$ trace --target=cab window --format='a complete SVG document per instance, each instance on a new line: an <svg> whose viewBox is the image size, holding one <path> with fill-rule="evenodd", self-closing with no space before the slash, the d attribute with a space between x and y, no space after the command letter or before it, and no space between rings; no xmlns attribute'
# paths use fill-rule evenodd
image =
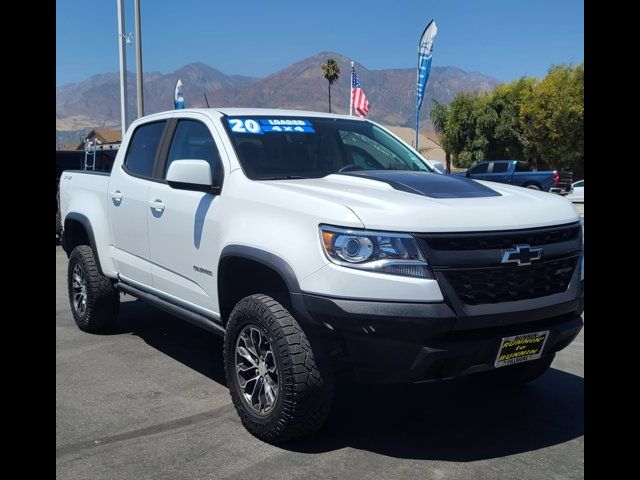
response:
<svg viewBox="0 0 640 480"><path fill-rule="evenodd" d="M163 178L165 178L171 163L175 160L191 159L194 160L204 160L208 162L211 168L212 174L212 178L219 163L219 153L214 140L208 128L201 122L194 120L180 120L177 124L168 155Z"/></svg>
<svg viewBox="0 0 640 480"><path fill-rule="evenodd" d="M481 163L471 168L469 171L470 174L480 174L487 173L488 169L489 163Z"/></svg>
<svg viewBox="0 0 640 480"><path fill-rule="evenodd" d="M152 177L153 170L157 151L165 127L166 121L161 121L142 125L136 128L131 138L125 159L124 164L127 170L131 173L146 177Z"/></svg>
<svg viewBox="0 0 640 480"><path fill-rule="evenodd" d="M507 173L509 169L509 163L507 162L494 162L493 165L492 173Z"/></svg>

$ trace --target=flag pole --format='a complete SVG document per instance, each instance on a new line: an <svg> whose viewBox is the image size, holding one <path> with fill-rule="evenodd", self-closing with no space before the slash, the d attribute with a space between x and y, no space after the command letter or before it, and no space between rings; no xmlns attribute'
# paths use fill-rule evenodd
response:
<svg viewBox="0 0 640 480"><path fill-rule="evenodd" d="M351 61L350 83L349 100L349 116L352 116L353 100L353 73L354 63L355 62Z"/></svg>
<svg viewBox="0 0 640 480"><path fill-rule="evenodd" d="M121 118L122 139L124 139L128 125L128 107L127 96L128 92L127 81L126 44L125 33L124 0L117 0L118 32L119 63L120 73L120 96Z"/></svg>
<svg viewBox="0 0 640 480"><path fill-rule="evenodd" d="M419 152L418 147L418 138L419 132L418 134L419 126L419 110L420 109L416 108L416 129L415 146L415 150Z"/></svg>

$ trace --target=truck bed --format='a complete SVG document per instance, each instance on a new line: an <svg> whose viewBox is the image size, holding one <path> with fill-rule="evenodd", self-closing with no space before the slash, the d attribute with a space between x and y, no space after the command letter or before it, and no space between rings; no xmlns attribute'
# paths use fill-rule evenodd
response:
<svg viewBox="0 0 640 480"><path fill-rule="evenodd" d="M95 245L102 268L106 275L115 275L115 269L111 260L113 243L108 205L109 199L108 193L110 178L110 172L105 172L74 170L67 170L62 172L60 179L60 209L63 228L63 236L74 234L66 231L69 220L82 223L91 219L89 236L93 236L92 241Z"/></svg>

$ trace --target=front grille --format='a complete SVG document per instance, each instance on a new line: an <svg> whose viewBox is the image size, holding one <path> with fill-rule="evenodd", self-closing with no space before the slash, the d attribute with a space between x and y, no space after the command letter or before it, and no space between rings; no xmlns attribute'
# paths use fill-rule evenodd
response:
<svg viewBox="0 0 640 480"><path fill-rule="evenodd" d="M533 247L542 246L554 243L564 242L577 239L580 232L580 225L567 226L524 231L508 232L510 231L470 234L426 234L417 236L425 241L430 249L450 251L467 250L507 249L519 244L528 244Z"/></svg>
<svg viewBox="0 0 640 480"><path fill-rule="evenodd" d="M468 305L474 305L530 299L565 292L570 282L577 264L578 257L573 257L533 264L526 266L504 266L485 268L477 268L442 270L440 272L451 285L462 302Z"/></svg>

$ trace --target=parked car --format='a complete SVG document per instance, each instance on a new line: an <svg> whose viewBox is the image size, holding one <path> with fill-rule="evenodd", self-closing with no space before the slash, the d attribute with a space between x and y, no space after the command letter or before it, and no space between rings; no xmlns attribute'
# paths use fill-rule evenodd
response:
<svg viewBox="0 0 640 480"><path fill-rule="evenodd" d="M494 161L486 161L475 163L466 171L457 174L466 176L475 180L483 180L516 185L532 189L537 190L565 195L571 191L572 173L564 171L533 171L529 164L525 162L513 160L496 160Z"/></svg>
<svg viewBox="0 0 640 480"><path fill-rule="evenodd" d="M284 110L226 108L175 110L139 118L129 127L110 174L86 171L64 171L59 185L63 226L62 245L68 256L68 292L72 315L81 331L107 331L118 315L121 291L224 337L225 374L233 403L245 427L256 437L276 444L318 431L329 414L336 376L383 383L428 381L473 374L505 386L528 382L548 371L556 352L568 346L583 327L584 284L582 226L572 203L560 196L432 172L417 152L386 129L368 120L342 115Z"/></svg>
<svg viewBox="0 0 640 480"><path fill-rule="evenodd" d="M566 198L575 203L584 203L584 180L580 180L573 183L572 186L572 191L568 194Z"/></svg>

